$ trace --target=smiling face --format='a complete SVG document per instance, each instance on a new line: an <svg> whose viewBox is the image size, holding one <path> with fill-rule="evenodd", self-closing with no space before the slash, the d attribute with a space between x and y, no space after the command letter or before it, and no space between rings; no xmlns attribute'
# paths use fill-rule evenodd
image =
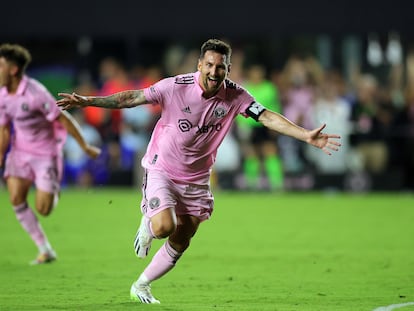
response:
<svg viewBox="0 0 414 311"><path fill-rule="evenodd" d="M212 50L207 50L203 56L203 57L199 59L198 66L198 71L200 71L200 78L199 83L204 91L203 96L207 98L214 96L217 93L224 81L227 77L230 70L231 65L225 55Z"/></svg>

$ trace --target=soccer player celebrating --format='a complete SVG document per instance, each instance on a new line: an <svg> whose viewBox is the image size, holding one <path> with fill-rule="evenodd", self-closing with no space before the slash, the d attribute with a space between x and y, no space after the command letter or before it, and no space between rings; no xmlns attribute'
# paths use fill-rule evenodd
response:
<svg viewBox="0 0 414 311"><path fill-rule="evenodd" d="M152 136L142 161L145 171L142 191L143 195L141 206L143 216L134 242L134 246L137 256L143 258L147 256L153 239L167 239L138 278L132 285L130 291L131 298L144 303L160 303L153 296L150 289L151 282L163 276L171 270L188 247L201 222L210 218L213 210L213 196L210 190L209 178L217 150L238 114L254 119L270 129L308 143L321 149L329 155L340 146L338 135L323 133L324 125L312 130L301 128L278 113L266 109L251 96L245 89L228 79L231 66L231 47L221 40L211 39L201 45L201 51L196 72L166 78L145 89L125 91L102 97L86 96L76 94L59 93L63 98L57 101L57 105L65 109L76 107L94 106L108 108L129 108L148 103L161 105L162 114L153 131Z"/></svg>
<svg viewBox="0 0 414 311"><path fill-rule="evenodd" d="M69 113L58 108L55 103L56 100L43 85L25 74L26 69L31 60L30 52L25 48L16 44L1 44L0 49L0 168L5 164L4 176L13 208L19 221L38 247L39 254L32 264L41 264L51 262L56 259L56 254L49 242L35 214L27 202L29 190L34 182L36 187L35 207L39 214L46 216L50 214L53 208L57 204L63 165L62 149L64 144L67 132L73 136L87 154L93 158L97 157L101 152L99 148L87 144L82 135L79 126Z"/></svg>

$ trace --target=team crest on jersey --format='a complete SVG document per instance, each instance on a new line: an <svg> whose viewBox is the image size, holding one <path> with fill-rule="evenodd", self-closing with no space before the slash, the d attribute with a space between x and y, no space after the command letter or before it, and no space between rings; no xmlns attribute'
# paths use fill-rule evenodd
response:
<svg viewBox="0 0 414 311"><path fill-rule="evenodd" d="M214 116L217 118L223 118L227 113L226 109L224 107L220 106L219 106L215 108L214 112Z"/></svg>
<svg viewBox="0 0 414 311"><path fill-rule="evenodd" d="M157 197L152 197L149 201L149 205L150 209L155 209L159 207L160 205L160 199Z"/></svg>
<svg viewBox="0 0 414 311"><path fill-rule="evenodd" d="M29 111L29 105L27 103L23 103L21 106L21 109L24 111Z"/></svg>

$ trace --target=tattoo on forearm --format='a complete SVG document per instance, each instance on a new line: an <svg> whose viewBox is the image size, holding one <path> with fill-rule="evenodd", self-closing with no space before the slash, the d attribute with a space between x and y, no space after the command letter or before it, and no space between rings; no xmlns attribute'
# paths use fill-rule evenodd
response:
<svg viewBox="0 0 414 311"><path fill-rule="evenodd" d="M90 105L94 106L101 107L112 109L116 109L129 108L137 106L146 103L143 91L141 90L133 90L129 91L125 91L113 94L113 95L102 97L95 97Z"/></svg>

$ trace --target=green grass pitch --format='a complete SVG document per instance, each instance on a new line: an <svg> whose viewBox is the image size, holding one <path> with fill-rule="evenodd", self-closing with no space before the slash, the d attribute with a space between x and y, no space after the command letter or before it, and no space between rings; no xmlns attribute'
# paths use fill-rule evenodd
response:
<svg viewBox="0 0 414 311"><path fill-rule="evenodd" d="M115 189L99 188L87 190L64 189L57 209L48 218L38 217L60 257L54 264L29 267L28 262L35 257L37 250L17 221L8 201L8 195L4 188L0 190L0 310L22 311L27 310L133 310L200 311L208 310L261 311L372 311L382 306L401 305L401 311L414 310L410 302L414 302L414 196L410 194L278 193L259 193L215 192L215 210L211 219L202 224L190 247L170 273L152 284L153 295L161 300L161 305L142 305L129 300L129 287L150 260L137 258L134 253L132 243L140 219L139 204L141 196L139 189ZM153 255L162 242L155 241L149 257Z"/></svg>

